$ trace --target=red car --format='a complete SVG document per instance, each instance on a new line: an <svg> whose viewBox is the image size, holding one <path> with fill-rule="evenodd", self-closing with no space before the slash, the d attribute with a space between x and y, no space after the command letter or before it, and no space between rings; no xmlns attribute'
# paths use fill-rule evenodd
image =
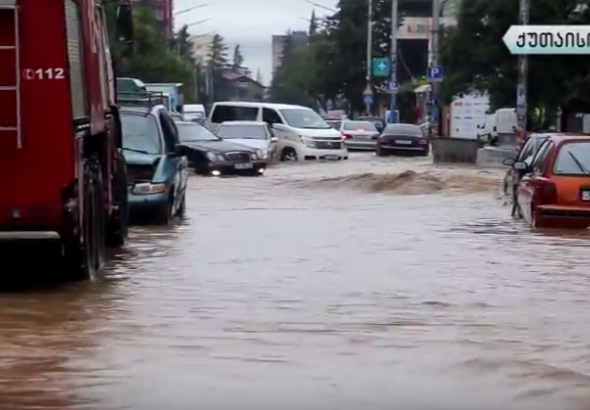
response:
<svg viewBox="0 0 590 410"><path fill-rule="evenodd" d="M516 216L523 218L533 227L579 228L584 229L590 227L590 135L563 134L551 136L544 141L530 163L523 161L514 163L514 168L524 174L518 183L516 190Z"/></svg>

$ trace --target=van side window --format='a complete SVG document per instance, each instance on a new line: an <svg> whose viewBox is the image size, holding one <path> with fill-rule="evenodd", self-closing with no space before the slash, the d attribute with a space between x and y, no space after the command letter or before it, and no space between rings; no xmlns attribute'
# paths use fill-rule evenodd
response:
<svg viewBox="0 0 590 410"><path fill-rule="evenodd" d="M217 105L214 109L211 121L213 123L219 124L226 121L255 121L257 120L259 108L257 107L246 107L223 105Z"/></svg>
<svg viewBox="0 0 590 410"><path fill-rule="evenodd" d="M267 108L263 108L263 113L262 120L267 123L272 124L282 124L283 122L280 117L278 113L275 110Z"/></svg>

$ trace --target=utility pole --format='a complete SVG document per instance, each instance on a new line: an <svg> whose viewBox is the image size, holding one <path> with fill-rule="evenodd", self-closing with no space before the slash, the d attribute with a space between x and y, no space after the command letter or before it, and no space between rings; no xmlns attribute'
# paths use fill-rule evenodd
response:
<svg viewBox="0 0 590 410"><path fill-rule="evenodd" d="M393 113L396 108L397 92L397 54L398 32L398 12L399 4L398 0L392 0L391 21L391 59L390 63L391 67L391 79L390 77L391 84L390 88L391 92L391 101L390 106L391 114L393 117Z"/></svg>
<svg viewBox="0 0 590 410"><path fill-rule="evenodd" d="M366 59L366 88L365 93L372 92L371 81L372 59L373 33L373 0L368 0L367 29ZM372 110L372 105L369 101L365 95L365 110L367 115L370 115Z"/></svg>
<svg viewBox="0 0 590 410"><path fill-rule="evenodd" d="M527 124L527 114L528 108L527 104L528 84L528 55L519 55L518 63L517 98L517 105L516 110L517 112L518 124L523 133L526 132ZM520 8L519 17L519 25L529 25L530 4L530 0L520 0L519 4Z"/></svg>
<svg viewBox="0 0 590 410"><path fill-rule="evenodd" d="M431 60L430 67L440 67L440 33L441 29L440 20L442 9L442 4L441 0L433 0L432 17L431 51ZM440 82L436 81L431 82L432 102L430 116L430 120L438 125L436 132L437 135L439 135L441 121L440 116L439 98L440 92Z"/></svg>

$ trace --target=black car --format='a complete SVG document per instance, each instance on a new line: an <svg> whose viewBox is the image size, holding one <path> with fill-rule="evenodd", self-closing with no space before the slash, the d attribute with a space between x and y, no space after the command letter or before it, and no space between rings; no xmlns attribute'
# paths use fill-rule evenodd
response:
<svg viewBox="0 0 590 410"><path fill-rule="evenodd" d="M177 122L180 140L189 149L188 156L189 167L194 169L196 173L203 175L245 175L258 176L263 175L267 165L264 154L261 150L252 149L245 146L226 141L216 135L206 127L194 122Z"/></svg>
<svg viewBox="0 0 590 410"><path fill-rule="evenodd" d="M428 139L423 130L419 125L411 124L396 123L387 125L377 140L376 147L376 154L379 156L384 156L396 153L402 153L416 154L424 156L428 156L430 151L430 147Z"/></svg>

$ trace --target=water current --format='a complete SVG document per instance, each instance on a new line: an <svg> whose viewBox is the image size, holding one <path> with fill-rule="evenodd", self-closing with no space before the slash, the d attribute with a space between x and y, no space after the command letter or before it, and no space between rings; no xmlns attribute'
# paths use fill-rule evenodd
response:
<svg viewBox="0 0 590 410"><path fill-rule="evenodd" d="M428 159L382 158L360 153L341 163L313 163L279 166L260 178L190 178L187 218L171 228L133 227L129 247L115 254L103 276L97 281L0 294L0 409L127 410L242 409L459 410L492 409L579 410L590 408L590 259L588 234L555 231L535 232L512 220L500 192L502 171L432 166Z"/></svg>

